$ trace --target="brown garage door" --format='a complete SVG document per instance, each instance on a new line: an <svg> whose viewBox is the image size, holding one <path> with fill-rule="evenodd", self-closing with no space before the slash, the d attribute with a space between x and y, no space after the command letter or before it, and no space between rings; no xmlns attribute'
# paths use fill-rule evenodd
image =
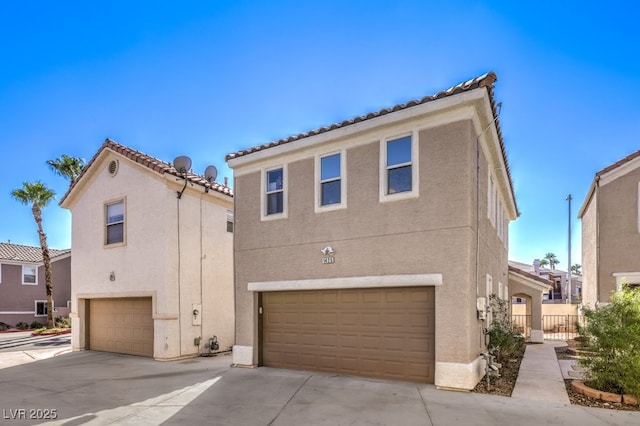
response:
<svg viewBox="0 0 640 426"><path fill-rule="evenodd" d="M434 287L410 287L405 288L350 289L336 290L267 292L262 295L263 314L262 325L262 361L265 366L322 371L365 376L433 383L435 362L434 323L435 318Z"/></svg>
<svg viewBox="0 0 640 426"><path fill-rule="evenodd" d="M153 357L153 326L151 298L114 298L112 299L91 299L89 305L89 348L95 350Z"/></svg>

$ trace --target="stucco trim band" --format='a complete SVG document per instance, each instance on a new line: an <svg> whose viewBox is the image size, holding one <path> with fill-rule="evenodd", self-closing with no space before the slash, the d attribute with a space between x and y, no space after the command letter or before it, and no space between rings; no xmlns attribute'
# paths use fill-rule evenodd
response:
<svg viewBox="0 0 640 426"><path fill-rule="evenodd" d="M255 282L249 282L246 290L255 292L274 291L303 290L341 289L360 288L406 287L421 286L435 286L442 285L442 274L438 273L432 274L390 275L316 279Z"/></svg>

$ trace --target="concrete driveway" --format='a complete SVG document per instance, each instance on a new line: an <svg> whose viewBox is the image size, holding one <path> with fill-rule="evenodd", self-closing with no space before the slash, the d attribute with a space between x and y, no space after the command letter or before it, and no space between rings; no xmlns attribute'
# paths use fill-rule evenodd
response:
<svg viewBox="0 0 640 426"><path fill-rule="evenodd" d="M265 368L252 369L230 368L231 357L227 355L168 362L161 362L139 357L88 351L65 354L23 365L0 369L0 419L8 424L89 425L159 424L174 425L198 424L217 425L495 425L507 424L532 425L548 424L613 425L640 424L640 413L586 408L562 404L476 394L439 391L430 385L357 378L345 376Z"/></svg>

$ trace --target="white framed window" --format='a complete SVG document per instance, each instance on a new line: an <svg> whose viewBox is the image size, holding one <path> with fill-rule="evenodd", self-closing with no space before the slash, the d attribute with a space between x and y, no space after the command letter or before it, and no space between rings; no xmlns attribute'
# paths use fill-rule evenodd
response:
<svg viewBox="0 0 640 426"><path fill-rule="evenodd" d="M496 197L497 199L496 186L493 177L489 170L488 177L488 190L487 211L488 219L494 227L496 223Z"/></svg>
<svg viewBox="0 0 640 426"><path fill-rule="evenodd" d="M105 245L120 244L124 243L125 231L125 204L123 199L112 203L105 204L105 223L106 227L105 232Z"/></svg>
<svg viewBox="0 0 640 426"><path fill-rule="evenodd" d="M315 179L316 183L315 188L315 211L318 212L334 210L346 207L346 184L345 171L346 169L344 152L340 151L316 156L315 163Z"/></svg>
<svg viewBox="0 0 640 426"><path fill-rule="evenodd" d="M287 170L286 166L281 166L263 170L261 198L262 198L262 220L269 220L287 217Z"/></svg>
<svg viewBox="0 0 640 426"><path fill-rule="evenodd" d="M231 210L227 210L226 219L226 228L227 232L233 233L234 231L234 212Z"/></svg>
<svg viewBox="0 0 640 426"><path fill-rule="evenodd" d="M488 274L486 276L486 294L487 300L492 293L493 295L493 283L492 276Z"/></svg>
<svg viewBox="0 0 640 426"><path fill-rule="evenodd" d="M380 148L380 201L388 201L416 197L418 196L418 150L417 145L418 137L416 131L412 133L382 140Z"/></svg>
<svg viewBox="0 0 640 426"><path fill-rule="evenodd" d="M39 317L43 317L48 315L47 305L47 301L45 300L36 300L35 302L34 300L35 306L35 315L33 316Z"/></svg>
<svg viewBox="0 0 640 426"><path fill-rule="evenodd" d="M37 267L32 265L22 265L22 285L38 285L37 278Z"/></svg>

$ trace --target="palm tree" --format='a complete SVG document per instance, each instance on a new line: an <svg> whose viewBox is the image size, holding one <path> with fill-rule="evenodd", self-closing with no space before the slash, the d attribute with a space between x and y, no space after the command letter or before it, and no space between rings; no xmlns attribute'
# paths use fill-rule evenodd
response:
<svg viewBox="0 0 640 426"><path fill-rule="evenodd" d="M560 262L559 261L554 253L548 252L550 253L545 254L544 259L546 259L548 261L550 268L550 269L554 270L556 265Z"/></svg>
<svg viewBox="0 0 640 426"><path fill-rule="evenodd" d="M69 180L69 186L71 187L78 177L85 166L85 159L77 157L72 157L63 153L62 156L53 160L48 160L46 162L55 173Z"/></svg>
<svg viewBox="0 0 640 426"><path fill-rule="evenodd" d="M13 190L11 194L15 199L25 205L31 204L32 208L32 212L37 225L43 260L45 271L45 277L47 300L47 327L53 327L53 287L49 249L47 244L47 240L42 223L42 210L55 196L55 192L49 189L40 180L32 183L24 182L22 188Z"/></svg>
<svg viewBox="0 0 640 426"><path fill-rule="evenodd" d="M547 259L543 258L544 259L540 259L540 265L541 267L545 267L549 265L549 261Z"/></svg>
<svg viewBox="0 0 640 426"><path fill-rule="evenodd" d="M571 271L576 275L581 275L581 265L579 264L575 264L571 266Z"/></svg>

